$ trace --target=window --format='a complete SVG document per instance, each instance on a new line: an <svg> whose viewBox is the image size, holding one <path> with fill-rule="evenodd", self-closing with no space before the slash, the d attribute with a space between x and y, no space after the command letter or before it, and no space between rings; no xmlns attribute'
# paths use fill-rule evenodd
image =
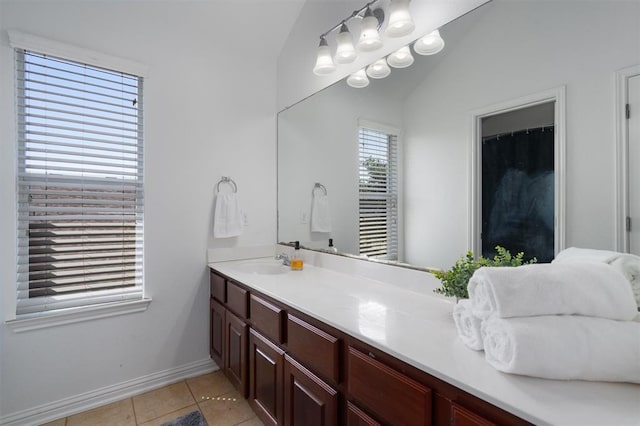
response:
<svg viewBox="0 0 640 426"><path fill-rule="evenodd" d="M359 244L360 254L387 260L398 260L398 172L397 149L397 136L395 135L367 128L359 128Z"/></svg>
<svg viewBox="0 0 640 426"><path fill-rule="evenodd" d="M142 298L143 259L143 150L142 77L84 64L20 48L15 48L16 69L18 160L18 283L16 315Z"/></svg>

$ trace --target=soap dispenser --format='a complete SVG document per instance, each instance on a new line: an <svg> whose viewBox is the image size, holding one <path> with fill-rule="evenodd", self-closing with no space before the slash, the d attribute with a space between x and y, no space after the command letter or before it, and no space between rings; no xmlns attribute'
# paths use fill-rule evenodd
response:
<svg viewBox="0 0 640 426"><path fill-rule="evenodd" d="M333 246L333 239L331 238L329 238L328 243L328 248L329 252L336 253L338 252L337 248Z"/></svg>
<svg viewBox="0 0 640 426"><path fill-rule="evenodd" d="M290 264L291 270L298 271L303 270L303 260L302 255L300 249L300 245L299 241L295 241L294 246L294 251L292 255L290 260Z"/></svg>

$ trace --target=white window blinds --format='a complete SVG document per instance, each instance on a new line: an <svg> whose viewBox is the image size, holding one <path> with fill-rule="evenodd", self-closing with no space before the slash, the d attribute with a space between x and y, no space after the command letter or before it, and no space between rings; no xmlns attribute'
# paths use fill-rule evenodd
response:
<svg viewBox="0 0 640 426"><path fill-rule="evenodd" d="M398 260L398 181L397 136L379 131L360 127L359 132L359 242L360 254L387 260Z"/></svg>
<svg viewBox="0 0 640 426"><path fill-rule="evenodd" d="M21 49L15 49L16 61L18 151L18 277L17 315L102 303L142 298L143 257L143 153L142 78Z"/></svg>

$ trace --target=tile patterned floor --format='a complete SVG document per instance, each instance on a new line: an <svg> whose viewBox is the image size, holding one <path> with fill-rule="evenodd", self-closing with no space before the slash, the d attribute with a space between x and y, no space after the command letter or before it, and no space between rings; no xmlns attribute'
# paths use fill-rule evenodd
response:
<svg viewBox="0 0 640 426"><path fill-rule="evenodd" d="M200 410L210 426L262 426L263 424L256 416L248 404L220 371L186 380L130 398L116 402L46 424L47 426L156 426L196 410Z"/></svg>

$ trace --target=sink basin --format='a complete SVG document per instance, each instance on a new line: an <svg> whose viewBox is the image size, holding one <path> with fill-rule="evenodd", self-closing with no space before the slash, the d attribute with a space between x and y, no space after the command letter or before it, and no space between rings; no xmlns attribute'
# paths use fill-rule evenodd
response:
<svg viewBox="0 0 640 426"><path fill-rule="evenodd" d="M290 268L287 266L282 265L279 261L259 261L245 262L234 265L234 269L238 270L240 272L262 275L274 275L283 274L289 272Z"/></svg>

